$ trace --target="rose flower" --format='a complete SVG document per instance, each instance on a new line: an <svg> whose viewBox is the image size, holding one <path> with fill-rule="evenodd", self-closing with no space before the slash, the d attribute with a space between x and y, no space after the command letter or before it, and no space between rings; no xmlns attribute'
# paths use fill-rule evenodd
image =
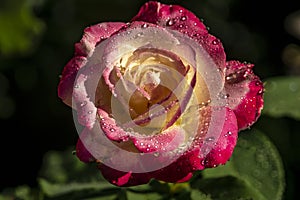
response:
<svg viewBox="0 0 300 200"><path fill-rule="evenodd" d="M238 131L246 128L252 125L260 115L263 104L263 86L261 81L252 71L253 65L236 61L226 61L226 56L220 40L209 34L204 24L191 12L180 6L174 5L167 5L152 1L143 5L139 12L129 23L113 22L102 23L85 28L81 41L75 44L75 55L67 64L63 70L58 89L58 95L65 103L73 108L74 120L80 136L76 148L76 154L82 162L95 162L105 178L113 184L120 186L129 186L147 183L152 178L167 182L182 182L187 181L191 178L194 171L218 166L227 162L231 156L237 141Z"/></svg>

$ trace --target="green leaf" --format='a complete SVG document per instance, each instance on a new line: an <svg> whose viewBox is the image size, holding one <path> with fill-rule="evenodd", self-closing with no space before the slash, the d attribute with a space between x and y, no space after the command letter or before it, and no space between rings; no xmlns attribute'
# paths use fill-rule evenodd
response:
<svg viewBox="0 0 300 200"><path fill-rule="evenodd" d="M265 198L262 194L257 192L254 188L250 186L245 182L244 181L239 179L232 176L224 176L226 177L216 178L209 178L197 180L197 181L193 184L197 186L197 188L206 193L210 194L210 196L206 197L203 198L203 194L200 193L201 196L197 198L196 194L194 194L193 199L202 200L210 199L217 200L270 200Z"/></svg>
<svg viewBox="0 0 300 200"><path fill-rule="evenodd" d="M0 196L0 200L10 200L14 199L21 200L39 200L40 198L40 194L39 192L35 190L30 188L30 187L26 185L22 185L15 188L8 188L4 189L4 190Z"/></svg>
<svg viewBox="0 0 300 200"><path fill-rule="evenodd" d="M94 164L86 164L82 162L74 155L72 155L72 148L62 152L58 151L51 151L47 153L44 157L44 161L40 173L40 177L38 181L41 190L46 198L47 199L52 199L59 200L70 199L74 200L79 199L122 199L122 193L120 188L113 185L103 179L100 172Z"/></svg>
<svg viewBox="0 0 300 200"><path fill-rule="evenodd" d="M270 140L262 133L258 130L252 129L252 130L240 133L238 142L230 161L226 165L211 169L207 169L203 171L203 178L216 178L228 176L236 177L239 181L244 183L243 187L246 188L253 190L259 197L254 199L270 200L268 199L277 200L282 199L285 185L284 172L283 165L279 154L277 150Z"/></svg>
<svg viewBox="0 0 300 200"><path fill-rule="evenodd" d="M153 179L149 184L150 184L152 190L157 192L161 194L166 194L170 193L170 185L167 183L158 181Z"/></svg>
<svg viewBox="0 0 300 200"><path fill-rule="evenodd" d="M56 184L51 183L44 179L39 179L39 184L42 191L45 195L47 197L51 199L51 198L60 199L72 199L72 200L98 196L102 196L113 195L120 190L119 188L111 185L112 184L101 182L77 183L76 182L67 184Z"/></svg>
<svg viewBox="0 0 300 200"><path fill-rule="evenodd" d="M211 200L213 199L209 196L211 195L206 195L206 194L198 190L194 189L191 191L191 199L194 200Z"/></svg>
<svg viewBox="0 0 300 200"><path fill-rule="evenodd" d="M40 171L40 177L54 183L82 182L99 182L104 180L99 171L94 164L86 164L80 161L76 156L77 155L72 155L72 148L62 152L58 151L50 151L45 154L43 164Z"/></svg>
<svg viewBox="0 0 300 200"><path fill-rule="evenodd" d="M265 100L264 106L263 113L269 115L273 117L281 117L286 116L291 117L295 119L300 120L300 76L295 76L293 77L276 77L270 78L265 81L265 87L264 102Z"/></svg>
<svg viewBox="0 0 300 200"><path fill-rule="evenodd" d="M136 193L128 191L127 194L127 199L130 200L158 200L162 199L162 196L160 194L156 193Z"/></svg>

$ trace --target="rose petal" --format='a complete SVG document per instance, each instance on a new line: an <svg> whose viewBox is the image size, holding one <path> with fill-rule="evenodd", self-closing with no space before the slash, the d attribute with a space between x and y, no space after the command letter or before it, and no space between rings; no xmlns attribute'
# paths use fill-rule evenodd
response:
<svg viewBox="0 0 300 200"><path fill-rule="evenodd" d="M193 27L195 33L198 33L202 35L207 34L207 30L204 24L191 12L180 6L174 5L166 5L158 2L152 1L149 2L143 5L138 13L131 21L142 21L160 25L161 26L166 27L166 26L170 27L176 24L179 29L180 29L184 28L188 30L189 28ZM182 24L182 26L181 27L178 23L177 25L176 22ZM187 26L189 27L184 27Z"/></svg>
<svg viewBox="0 0 300 200"><path fill-rule="evenodd" d="M74 58L70 60L64 68L58 88L58 95L67 105L72 106L72 94L74 83L77 73L80 68L84 67L87 61L87 57L91 55L94 50L95 46L105 39L110 37L113 34L122 28L126 23L112 22L107 23L102 23L89 27L85 29L83 37L80 42L75 44L75 54Z"/></svg>
<svg viewBox="0 0 300 200"><path fill-rule="evenodd" d="M174 30L176 30L185 34L192 38L196 41L200 43L206 50L214 60L221 70L225 69L225 64L226 56L222 44L219 39L209 34L204 24L191 12L180 6L176 5L167 5L152 1L147 3L142 6L139 12L131 21L143 21L151 23Z"/></svg>
<svg viewBox="0 0 300 200"><path fill-rule="evenodd" d="M225 164L230 158L232 154L237 141L238 135L238 129L237 124L236 117L233 111L227 108L226 111L226 116L222 131L216 143L209 153L206 156L203 163L206 169L207 168L215 167L221 164Z"/></svg>
<svg viewBox="0 0 300 200"><path fill-rule="evenodd" d="M162 181L169 182L182 182L187 181L192 177L192 173L196 170L201 170L205 168L201 164L202 159L199 156L199 149L194 149L193 151L187 152L187 153L183 155L174 162L168 166L153 173L155 178Z"/></svg>
<svg viewBox="0 0 300 200"><path fill-rule="evenodd" d="M87 60L85 57L81 56L76 56L70 60L64 68L58 88L58 95L63 101L65 103L71 107L72 105L72 95L74 84L74 83L78 70L84 66L86 65Z"/></svg>
<svg viewBox="0 0 300 200"><path fill-rule="evenodd" d="M110 182L111 183L118 186L132 186L136 185L145 184L149 182L151 178L152 178L151 173L140 173L124 172L111 168L105 165L100 163L98 166L104 178Z"/></svg>
<svg viewBox="0 0 300 200"><path fill-rule="evenodd" d="M127 141L129 137L129 133L128 133L121 128L117 125L115 119L111 118L108 113L101 109L98 109L98 114L100 117L100 124L101 128L106 135L110 140L117 141Z"/></svg>
<svg viewBox="0 0 300 200"><path fill-rule="evenodd" d="M133 142L137 149L141 152L149 153L150 152L165 152L174 150L179 147L179 145L183 143L185 139L185 134L184 130L179 127L172 127L168 129L157 135L144 137L133 137L131 138Z"/></svg>
<svg viewBox="0 0 300 200"><path fill-rule="evenodd" d="M252 64L241 63L237 61L229 61L226 66L227 66L226 76L225 89L228 94L229 107L234 111L237 118L239 130L245 129L253 124L257 120L261 113L263 106L263 85L259 78L254 74L252 70L253 66Z"/></svg>
<svg viewBox="0 0 300 200"><path fill-rule="evenodd" d="M89 27L84 30L84 34L80 42L75 44L75 56L79 55L87 57L91 55L93 52L96 45L103 40L104 40L120 30L121 28L125 27L126 24L122 22L108 22L104 23L100 23Z"/></svg>
<svg viewBox="0 0 300 200"><path fill-rule="evenodd" d="M91 154L87 149L81 139L78 139L76 147L76 155L82 162L86 162L87 163L95 161L94 157Z"/></svg>

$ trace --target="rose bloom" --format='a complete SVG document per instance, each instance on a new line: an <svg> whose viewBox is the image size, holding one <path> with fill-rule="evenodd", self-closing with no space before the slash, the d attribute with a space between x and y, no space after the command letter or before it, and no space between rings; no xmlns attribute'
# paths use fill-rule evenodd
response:
<svg viewBox="0 0 300 200"><path fill-rule="evenodd" d="M113 184L120 186L129 186L143 184L149 182L152 178L167 182L181 182L188 181L192 176L194 171L218 166L227 162L231 156L237 141L238 131L247 128L253 124L260 115L263 104L263 86L261 81L252 71L253 65L236 61L226 61L226 56L220 40L209 34L204 24L191 12L180 6L174 5L167 5L152 1L143 5L139 12L129 23L115 22L100 23L86 28L80 42L75 44L75 55L67 64L63 70L58 89L59 96L65 103L73 108L74 118L79 135L79 139L76 148L76 154L82 162L96 162L99 169L104 177Z"/></svg>

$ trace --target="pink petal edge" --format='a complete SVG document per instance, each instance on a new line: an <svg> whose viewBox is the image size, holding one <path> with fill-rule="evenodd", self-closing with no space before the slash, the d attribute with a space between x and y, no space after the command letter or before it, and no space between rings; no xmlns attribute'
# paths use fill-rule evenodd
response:
<svg viewBox="0 0 300 200"><path fill-rule="evenodd" d="M225 67L226 56L222 44L219 39L214 36L209 34L205 26L199 18L194 14L190 11L178 5L168 5L164 4L154 1L150 1L143 5L136 16L131 20L132 22L137 21L142 21L151 23L159 25L159 26L178 31L190 37L203 46L222 71Z"/></svg>
<svg viewBox="0 0 300 200"><path fill-rule="evenodd" d="M112 35L117 32L127 24L119 22L109 22L107 23L102 23L91 26L85 29L83 36L79 43L75 43L75 51L74 56L66 65L63 70L58 88L58 95L67 105L72 106L72 93L76 76L79 69L85 66L87 59L92 53L97 45L102 41L108 38Z"/></svg>
<svg viewBox="0 0 300 200"><path fill-rule="evenodd" d="M228 98L229 106L234 112L237 118L239 130L242 130L250 126L257 120L261 113L263 106L263 93L264 89L263 84L259 78L259 77L254 74L252 69L254 65L245 63L242 63L238 61L228 61L226 67L226 74L225 89L228 94Z"/></svg>

